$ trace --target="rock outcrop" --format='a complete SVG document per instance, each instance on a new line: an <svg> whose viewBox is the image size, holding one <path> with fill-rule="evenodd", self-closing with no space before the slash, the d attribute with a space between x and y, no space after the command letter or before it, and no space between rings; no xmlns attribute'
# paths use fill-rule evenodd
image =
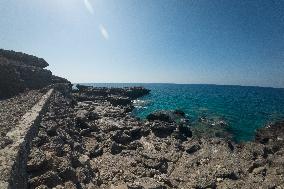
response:
<svg viewBox="0 0 284 189"><path fill-rule="evenodd" d="M120 96L126 97L132 100L141 97L150 93L150 90L142 87L134 87L116 88L97 87L86 86L78 84L76 86L77 90L78 88L77 93L78 91L81 95L83 93L84 95L93 96L100 96L98 97L105 96L117 96L115 95L122 97Z"/></svg>
<svg viewBox="0 0 284 189"><path fill-rule="evenodd" d="M170 122L174 122L178 123L182 122L186 122L190 121L186 119L185 113L181 110L177 110L173 111L160 111L154 112L148 115L147 118L149 121L153 121L158 120L156 121Z"/></svg>
<svg viewBox="0 0 284 189"><path fill-rule="evenodd" d="M51 71L44 69L49 65L44 59L18 52L4 50L0 48L0 98L5 98L13 96L27 90L44 88L49 85L56 83L67 83L69 82L65 79L58 77L52 75Z"/></svg>
<svg viewBox="0 0 284 189"><path fill-rule="evenodd" d="M129 112L133 110L133 105L131 101L135 99L143 96L149 94L150 90L146 89L142 87L138 87L116 88L103 88L105 87L100 88L96 88L89 86L78 85L80 84L76 85L77 90L73 90L73 95L77 101L91 101L106 100L110 102L113 106L119 106L123 107L123 109L128 111Z"/></svg>

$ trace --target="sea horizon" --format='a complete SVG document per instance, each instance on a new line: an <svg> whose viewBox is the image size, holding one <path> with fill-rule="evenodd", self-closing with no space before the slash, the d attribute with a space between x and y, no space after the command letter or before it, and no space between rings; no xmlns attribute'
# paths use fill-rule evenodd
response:
<svg viewBox="0 0 284 189"><path fill-rule="evenodd" d="M139 85L140 84L159 84L176 85L204 85L221 86L230 86L243 87L247 87L264 88L280 89L284 89L284 87L267 86L255 85L250 85L232 84L223 84L205 83L182 83L164 82L72 82L71 81L72 85L80 84L84 85L93 84L132 84L130 85L135 84Z"/></svg>

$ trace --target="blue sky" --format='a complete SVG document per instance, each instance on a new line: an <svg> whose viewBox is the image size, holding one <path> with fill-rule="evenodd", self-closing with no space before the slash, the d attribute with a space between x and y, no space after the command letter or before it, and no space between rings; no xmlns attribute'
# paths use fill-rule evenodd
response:
<svg viewBox="0 0 284 189"><path fill-rule="evenodd" d="M284 0L247 1L231 0L203 0L197 1L163 0L29 0L0 0L0 43L2 48L26 52L46 59L50 64L49 69L55 74L66 78L73 82L154 82L187 83L233 84L284 87Z"/></svg>

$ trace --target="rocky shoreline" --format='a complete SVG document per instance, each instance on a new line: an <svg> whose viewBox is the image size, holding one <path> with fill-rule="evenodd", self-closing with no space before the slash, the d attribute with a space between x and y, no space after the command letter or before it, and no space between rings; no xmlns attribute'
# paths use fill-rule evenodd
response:
<svg viewBox="0 0 284 189"><path fill-rule="evenodd" d="M79 90L73 91L71 96L67 97L63 95L58 91L53 96L47 112L40 123L38 136L33 141L27 168L29 175L29 188L115 188L119 189L134 188L241 188L280 188L284 186L284 165L283 130L284 124L280 123L260 130L257 134L256 141L242 144L235 144L228 139L206 137L198 138L193 136L191 129L185 125L184 113L180 111L173 111L170 115L165 112L156 113L149 116L147 120L140 120L131 116L132 102L127 100L135 98L127 96L127 91L145 90L141 88L125 89L91 88L85 89L79 88ZM149 93L145 91L140 93L141 95ZM183 121L176 122L177 118Z"/></svg>
<svg viewBox="0 0 284 189"><path fill-rule="evenodd" d="M56 83L71 83L67 80L63 78L53 75L51 71L44 69L49 65L44 59L23 53L8 50L0 49L0 99L10 98L20 93L31 90L37 90Z"/></svg>
<svg viewBox="0 0 284 189"><path fill-rule="evenodd" d="M76 189L137 189L194 188L284 188L284 122L279 122L257 131L255 141L240 144L236 144L228 138L224 138L201 135L190 126L190 121L186 119L184 112L179 110L156 112L149 115L146 120L140 120L131 114L134 107L133 100L148 94L149 90L140 87L130 88L96 88L78 85L77 89L73 89L69 82L63 79L52 79L42 85L29 85L29 80L22 79L24 86L21 90L12 90L1 97L17 95L13 98L0 101L3 105L11 100L10 106L11 112L18 100L27 97L21 93L35 88L41 91L23 93L30 94L27 103L36 101L42 92L50 88L54 89L45 110L36 124L37 131L33 140L29 142L30 150L27 151L28 156L22 170L28 184L20 188L41 189L57 188ZM13 55L0 53L0 67L12 61L23 62L30 62L24 64L26 68L32 69L37 66L37 61L46 62L32 56L21 54ZM17 119L7 124L3 122L3 116L1 129L13 127ZM1 83L0 90L5 89L7 83L12 82L13 86L16 82L12 79ZM24 106L20 112L24 112L30 107ZM44 63L37 67L45 67ZM16 69L12 63L11 68ZM21 74L16 78L22 78ZM5 131L1 135L5 137ZM225 124L220 122L219 126ZM7 145L3 143L3 148Z"/></svg>

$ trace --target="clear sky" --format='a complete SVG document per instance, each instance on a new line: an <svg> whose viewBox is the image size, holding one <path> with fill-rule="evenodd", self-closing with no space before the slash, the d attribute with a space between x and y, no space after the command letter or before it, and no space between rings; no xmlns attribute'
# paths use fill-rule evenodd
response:
<svg viewBox="0 0 284 189"><path fill-rule="evenodd" d="M50 64L49 69L55 74L66 78L73 82L154 82L187 83L232 84L284 87L284 0L243 0L186 0L76 0L0 0L0 48L11 49L28 53L44 58Z"/></svg>

